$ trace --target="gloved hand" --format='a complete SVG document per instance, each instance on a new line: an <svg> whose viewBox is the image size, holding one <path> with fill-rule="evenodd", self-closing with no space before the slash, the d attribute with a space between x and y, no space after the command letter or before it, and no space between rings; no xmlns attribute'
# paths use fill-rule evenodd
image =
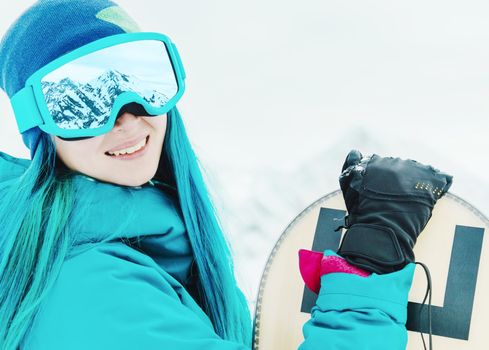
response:
<svg viewBox="0 0 489 350"><path fill-rule="evenodd" d="M345 217L345 225L339 226L347 229L337 253L356 267L380 274L401 270L408 262L414 262L413 248L419 235L431 217L433 208L439 198L445 194L451 186L453 177L428 165L424 165L416 161L390 157L381 157L375 154L364 158L358 150L352 150L346 157L339 180L348 213Z"/></svg>

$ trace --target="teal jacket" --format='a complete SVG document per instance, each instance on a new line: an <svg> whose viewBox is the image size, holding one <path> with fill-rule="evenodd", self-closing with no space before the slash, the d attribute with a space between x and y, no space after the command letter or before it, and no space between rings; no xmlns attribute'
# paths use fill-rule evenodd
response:
<svg viewBox="0 0 489 350"><path fill-rule="evenodd" d="M90 200L90 211L82 217L75 216L71 224L78 229L74 242L74 247L64 263L55 284L43 301L31 328L21 346L21 350L84 350L88 349L149 350L163 349L194 350L208 349L219 350L245 350L243 345L221 339L214 331L210 320L201 308L195 290L195 276L192 272L192 250L176 200L174 189L152 180L140 187L116 186L80 174L75 176L77 205ZM311 311L311 319L303 325L304 340L299 350L340 349L405 349L407 340L406 328L407 298L414 271L414 265L410 264L403 270L390 274L365 277L340 273L321 276L321 288L316 304ZM0 191L10 183L9 179L21 175L31 160L16 158L0 151ZM134 217L127 226L118 225L131 213Z"/></svg>

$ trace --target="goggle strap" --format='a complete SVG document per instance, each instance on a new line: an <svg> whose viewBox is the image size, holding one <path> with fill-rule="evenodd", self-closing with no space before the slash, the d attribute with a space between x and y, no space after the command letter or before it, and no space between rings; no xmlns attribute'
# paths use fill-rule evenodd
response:
<svg viewBox="0 0 489 350"><path fill-rule="evenodd" d="M44 124L44 122L41 117L40 111L38 110L32 86L28 85L16 93L10 100L12 106L17 120L17 124L19 132L21 133L36 126Z"/></svg>

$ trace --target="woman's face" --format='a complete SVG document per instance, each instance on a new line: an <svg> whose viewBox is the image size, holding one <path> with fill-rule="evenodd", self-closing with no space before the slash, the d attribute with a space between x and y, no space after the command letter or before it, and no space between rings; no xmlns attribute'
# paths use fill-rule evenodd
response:
<svg viewBox="0 0 489 350"><path fill-rule="evenodd" d="M103 181L126 186L140 186L153 178L157 170L162 150L167 124L167 114L156 116L136 116L126 111L118 118L112 130L105 134L87 139L75 141L66 141L56 136L50 135L56 145L58 157L71 169ZM138 155L131 159L122 159L127 157L131 154L115 156L109 155L107 151L130 148L144 140L149 134L149 138L144 148L134 153L133 156ZM130 146L123 146L125 142L130 142Z"/></svg>

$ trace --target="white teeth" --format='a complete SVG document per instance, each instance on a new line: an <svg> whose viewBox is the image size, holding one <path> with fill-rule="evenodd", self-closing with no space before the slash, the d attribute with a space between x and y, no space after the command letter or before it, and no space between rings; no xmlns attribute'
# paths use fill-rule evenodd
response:
<svg viewBox="0 0 489 350"><path fill-rule="evenodd" d="M145 138L137 144L129 148L113 152L107 152L108 154L117 156L123 154L130 154L135 152L145 146L147 138L147 137Z"/></svg>

